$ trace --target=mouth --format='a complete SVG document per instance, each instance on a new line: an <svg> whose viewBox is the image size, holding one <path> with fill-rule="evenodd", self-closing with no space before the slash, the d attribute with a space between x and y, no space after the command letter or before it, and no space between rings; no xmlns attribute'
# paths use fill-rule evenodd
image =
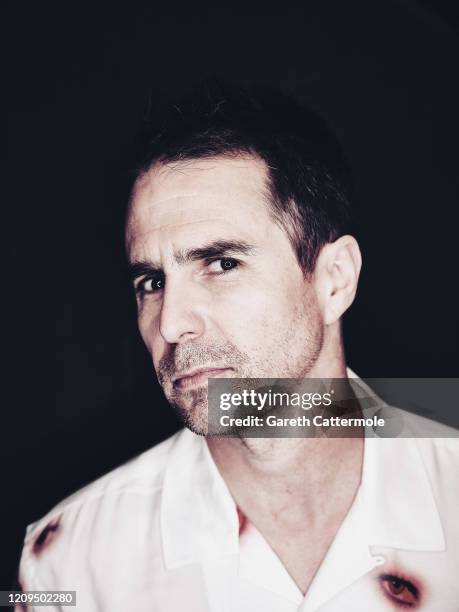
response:
<svg viewBox="0 0 459 612"><path fill-rule="evenodd" d="M230 372L232 368L201 368L180 374L172 379L172 382L175 389L183 390L193 388L205 384L209 378L221 377Z"/></svg>

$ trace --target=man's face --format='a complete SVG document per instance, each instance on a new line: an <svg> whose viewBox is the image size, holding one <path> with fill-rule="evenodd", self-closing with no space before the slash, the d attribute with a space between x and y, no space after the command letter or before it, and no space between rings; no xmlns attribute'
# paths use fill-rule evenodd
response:
<svg viewBox="0 0 459 612"><path fill-rule="evenodd" d="M287 235L270 217L267 200L265 164L259 160L241 157L194 160L156 167L136 182L127 224L127 248L137 292L139 330L152 358L159 381L169 402L177 409L188 427L197 433L207 433L207 381L210 376L244 378L305 377L318 358L323 342L323 324L313 284L305 280Z"/></svg>

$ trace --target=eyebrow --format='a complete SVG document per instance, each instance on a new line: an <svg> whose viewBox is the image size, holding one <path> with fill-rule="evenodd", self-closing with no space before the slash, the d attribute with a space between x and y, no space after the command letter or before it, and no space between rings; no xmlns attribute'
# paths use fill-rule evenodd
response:
<svg viewBox="0 0 459 612"><path fill-rule="evenodd" d="M173 256L176 263L180 265L184 265L191 262L204 260L232 255L252 255L256 247L242 240L215 240L201 247L199 247L176 251ZM130 263L128 267L130 277L132 281L146 275L163 274L163 270L160 265L152 261L144 260L137 260Z"/></svg>

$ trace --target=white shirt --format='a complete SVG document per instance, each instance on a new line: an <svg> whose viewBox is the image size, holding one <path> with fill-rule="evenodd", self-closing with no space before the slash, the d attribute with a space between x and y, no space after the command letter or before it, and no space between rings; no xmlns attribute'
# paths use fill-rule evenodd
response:
<svg viewBox="0 0 459 612"><path fill-rule="evenodd" d="M416 581L423 588L420 603L412 609L434 612L459 612L459 440L452 438L413 438L381 439L370 435L365 439L362 481L356 497L305 597L300 591L261 534L249 522L240 535L237 508L210 455L205 439L185 429L72 495L27 529L20 567L20 580L23 590L77 590L77 607L61 609L85 612L300 612L385 612L404 608L389 601L377 576L396 574ZM424 435L426 419L399 412L411 435ZM57 609L38 607L37 612ZM434 426L438 436L443 426Z"/></svg>

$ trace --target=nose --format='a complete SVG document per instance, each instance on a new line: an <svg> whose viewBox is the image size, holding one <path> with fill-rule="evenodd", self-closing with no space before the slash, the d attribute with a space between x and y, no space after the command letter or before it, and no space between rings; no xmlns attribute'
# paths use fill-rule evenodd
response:
<svg viewBox="0 0 459 612"><path fill-rule="evenodd" d="M164 290L159 323L159 328L161 335L166 342L170 344L174 344L187 341L198 337L202 335L205 329L205 322L203 310L203 305L200 301L197 290L188 284L182 282L178 279L173 280L171 279L166 282Z"/></svg>

